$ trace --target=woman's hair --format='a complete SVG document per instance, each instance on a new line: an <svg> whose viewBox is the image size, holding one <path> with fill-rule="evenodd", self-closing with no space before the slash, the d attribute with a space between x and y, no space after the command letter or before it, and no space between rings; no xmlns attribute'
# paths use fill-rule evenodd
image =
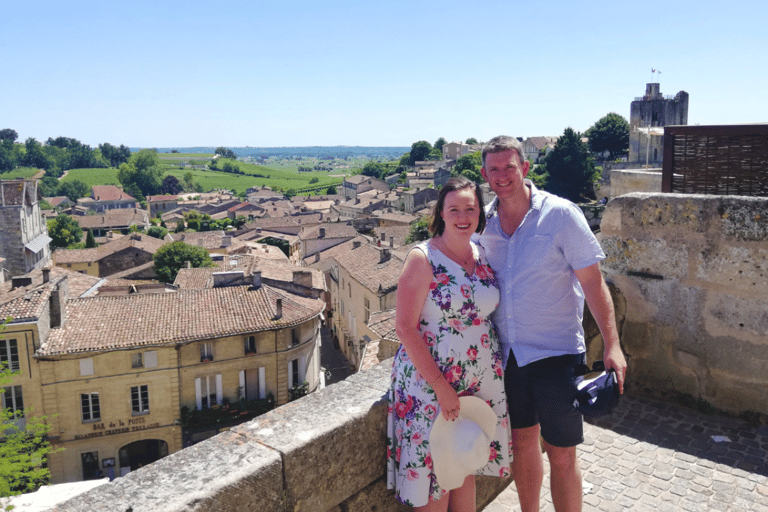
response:
<svg viewBox="0 0 768 512"><path fill-rule="evenodd" d="M478 202L479 210L478 214L479 218L478 224L476 232L481 234L484 229L486 222L482 193L478 184L463 176L457 176L449 179L446 183L440 190L437 202L432 213L432 217L429 224L429 230L432 236L439 236L443 234L445 227L445 223L442 217L442 212L447 194L451 192L461 190L467 188L472 188Z"/></svg>

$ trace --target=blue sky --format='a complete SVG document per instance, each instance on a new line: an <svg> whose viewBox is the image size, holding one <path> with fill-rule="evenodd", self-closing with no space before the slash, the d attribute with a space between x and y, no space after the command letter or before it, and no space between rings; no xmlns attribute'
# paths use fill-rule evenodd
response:
<svg viewBox="0 0 768 512"><path fill-rule="evenodd" d="M726 3L702 0L624 2L608 1L399 1L375 2L328 1L234 2L139 0L132 2L79 1L43 2L4 2L0 19L0 43L3 50L0 83L0 128L15 128L21 139L69 136L94 147L105 142L133 147L369 145L406 147L419 140L489 138L502 133L515 136L560 135L567 126L582 132L607 113L616 112L628 119L631 100L642 95L655 67L663 95L689 92L689 124L728 124L768 122L767 2L734 0Z"/></svg>

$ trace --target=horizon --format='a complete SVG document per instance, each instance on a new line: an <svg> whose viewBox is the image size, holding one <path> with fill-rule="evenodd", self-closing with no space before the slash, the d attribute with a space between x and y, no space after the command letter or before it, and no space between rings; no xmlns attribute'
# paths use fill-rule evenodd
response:
<svg viewBox="0 0 768 512"><path fill-rule="evenodd" d="M487 140L500 133L520 137L561 135L568 126L581 133L612 111L628 120L631 101L644 94L646 83L658 82L665 97L685 90L690 96L689 125L751 124L768 122L768 104L759 100L768 72L746 49L768 47L768 36L762 25L768 14L766 2L735 0L725 9L713 0L647 1L642 10L605 0L581 4L559 1L544 11L537 5L484 0L471 6L457 2L399 2L365 5L344 0L319 5L302 0L281 4L222 3L213 12L209 3L191 1L183 4L137 1L129 7L90 0L76 0L67 4L44 0L35 4L34 17L22 3L9 3L0 22L0 40L6 49L4 78L0 83L0 128L16 129L20 140L71 137L93 147L105 142L132 147L409 147L418 140Z"/></svg>

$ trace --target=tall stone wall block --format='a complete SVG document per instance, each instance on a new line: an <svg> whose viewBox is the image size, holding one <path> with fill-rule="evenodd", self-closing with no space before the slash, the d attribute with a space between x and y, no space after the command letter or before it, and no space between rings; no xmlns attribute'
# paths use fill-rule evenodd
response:
<svg viewBox="0 0 768 512"><path fill-rule="evenodd" d="M727 336L744 340L753 343L768 346L768 297L757 298L740 296L729 294L716 294L712 293L707 306L707 314L706 331L712 336Z"/></svg>
<svg viewBox="0 0 768 512"><path fill-rule="evenodd" d="M718 208L721 229L726 239L740 241L756 241L765 242L768 238L768 198L762 197L724 196Z"/></svg>
<svg viewBox="0 0 768 512"><path fill-rule="evenodd" d="M276 450L282 454L288 509L297 512L310 512L325 511L345 500L385 473L386 422L381 420L386 418L387 403L382 391L368 386L343 381L282 406L256 421L234 427L232 431Z"/></svg>
<svg viewBox="0 0 768 512"><path fill-rule="evenodd" d="M751 246L738 245L740 246L722 245L698 254L696 258L696 278L728 289L738 288L742 293L758 296L764 296L768 287L768 250L750 245Z"/></svg>
<svg viewBox="0 0 768 512"><path fill-rule="evenodd" d="M279 453L232 432L226 432L198 444L170 455L154 463L64 502L51 509L56 512L130 511L135 512L179 511L192 512L240 512L244 510L254 510L276 512L285 510L281 459Z"/></svg>

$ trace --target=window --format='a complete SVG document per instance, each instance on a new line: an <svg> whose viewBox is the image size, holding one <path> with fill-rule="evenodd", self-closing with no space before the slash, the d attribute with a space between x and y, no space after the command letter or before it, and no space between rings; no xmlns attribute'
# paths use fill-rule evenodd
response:
<svg viewBox="0 0 768 512"><path fill-rule="evenodd" d="M213 361L212 343L201 343L200 348L200 352L201 362L209 361Z"/></svg>
<svg viewBox="0 0 768 512"><path fill-rule="evenodd" d="M142 353L134 353L136 354L132 354L132 368L142 368L144 367Z"/></svg>
<svg viewBox="0 0 768 512"><path fill-rule="evenodd" d="M82 421L85 422L98 421L100 417L99 395L97 391L91 393L81 394Z"/></svg>
<svg viewBox="0 0 768 512"><path fill-rule="evenodd" d="M291 331L292 342L292 346L295 346L299 344L299 337L298 330L294 328Z"/></svg>
<svg viewBox="0 0 768 512"><path fill-rule="evenodd" d="M198 409L210 408L212 405L221 403L223 397L222 392L222 378L221 374L201 377L195 379L196 403Z"/></svg>
<svg viewBox="0 0 768 512"><path fill-rule="evenodd" d="M256 354L256 340L255 336L246 336L244 343L244 350L246 355L251 354Z"/></svg>
<svg viewBox="0 0 768 512"><path fill-rule="evenodd" d="M2 389L2 407L12 413L14 417L22 417L24 407L23 403L22 386L11 386Z"/></svg>
<svg viewBox="0 0 768 512"><path fill-rule="evenodd" d="M289 387L292 387L301 383L299 376L299 359L295 359L290 361L291 378L291 382L289 383Z"/></svg>
<svg viewBox="0 0 768 512"><path fill-rule="evenodd" d="M370 316L370 302L368 298L364 296L364 323L368 323Z"/></svg>
<svg viewBox="0 0 768 512"><path fill-rule="evenodd" d="M149 402L148 385L143 385L131 387L132 411L133 415L144 414L149 413Z"/></svg>
<svg viewBox="0 0 768 512"><path fill-rule="evenodd" d="M350 299L352 297L351 288L351 283L348 283L348 291Z"/></svg>
<svg viewBox="0 0 768 512"><path fill-rule="evenodd" d="M20 368L18 353L17 343L15 339L9 339L5 340L0 340L0 366L8 369L12 371L18 371Z"/></svg>
<svg viewBox="0 0 768 512"><path fill-rule="evenodd" d="M99 468L99 461L98 452L87 452L81 454L81 459L83 474L83 480L89 480L101 478L101 472Z"/></svg>

